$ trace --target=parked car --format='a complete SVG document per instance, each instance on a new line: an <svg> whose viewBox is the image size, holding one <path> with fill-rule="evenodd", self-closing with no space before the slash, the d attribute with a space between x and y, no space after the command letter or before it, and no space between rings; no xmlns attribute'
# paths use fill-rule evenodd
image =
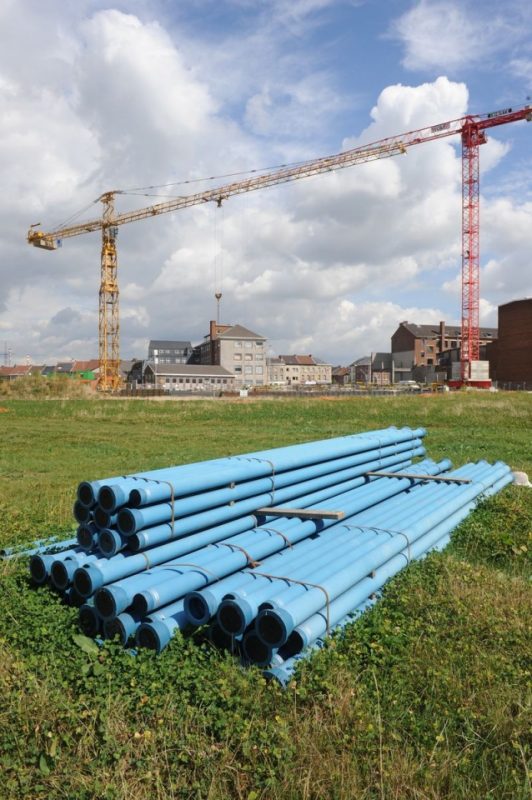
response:
<svg viewBox="0 0 532 800"><path fill-rule="evenodd" d="M421 387L416 381L412 380L402 380L397 383L398 387L408 390L416 391L421 389Z"/></svg>

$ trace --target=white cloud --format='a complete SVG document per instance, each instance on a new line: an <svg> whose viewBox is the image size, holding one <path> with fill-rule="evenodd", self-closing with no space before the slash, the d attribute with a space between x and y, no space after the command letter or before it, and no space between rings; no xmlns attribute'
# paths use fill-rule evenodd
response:
<svg viewBox="0 0 532 800"><path fill-rule="evenodd" d="M174 29L170 33L150 15L94 10L94 3L70 7L65 19L57 2L54 13L38 15L43 27L43 47L20 57L26 27L15 20L17 7L3 8L5 27L13 34L9 57L0 52L0 104L5 134L0 143L0 166L3 171L0 229L2 239L0 329L19 358L30 352L35 360L96 356L99 249L98 234L65 240L62 249L48 254L28 247L23 240L28 223L42 221L46 228L110 188L168 182L277 162L280 154L300 160L330 120L315 112L325 106L333 113L345 102L323 71L294 72L282 93L278 88L294 60L261 31L248 36L233 53L225 40L214 50ZM458 315L459 304L437 291L460 262L461 161L456 145L447 140L410 148L406 155L231 199L221 208L202 206L121 227L118 237L122 355L142 356L148 338L189 338L198 342L215 312L214 267L224 274L222 317L265 333L278 353L298 349L344 363L372 350L386 349L398 319L426 322ZM389 85L378 97L367 128L337 146L348 147L466 114L467 86L442 78L416 86ZM486 302L493 304L502 292L521 292L524 252L529 253L530 207L505 199L506 206L493 206L490 238L485 238L492 260L486 270ZM254 47L265 48L257 54L258 71L247 70L234 90L244 117L231 113L220 85L243 71L239 58ZM496 139L482 149L482 168L494 167L508 152ZM325 4L308 2L293 8L308 21ZM117 196L119 209L153 202L146 197ZM185 193L204 185L195 184L171 190ZM284 110L290 124L277 126ZM290 4L282 3L278 13L290 13ZM88 212L94 217L100 213L98 204ZM230 69L224 74L218 69L225 61Z"/></svg>
<svg viewBox="0 0 532 800"><path fill-rule="evenodd" d="M476 5L440 0L421 0L393 23L391 35L404 45L403 65L408 69L417 70L441 69L455 72L469 65L492 59L495 53L513 44L524 36L518 18L505 8L501 10L484 4L480 15Z"/></svg>

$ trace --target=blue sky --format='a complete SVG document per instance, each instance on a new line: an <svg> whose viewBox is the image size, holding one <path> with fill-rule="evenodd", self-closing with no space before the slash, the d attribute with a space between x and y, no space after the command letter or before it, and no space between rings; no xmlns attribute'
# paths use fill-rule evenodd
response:
<svg viewBox="0 0 532 800"><path fill-rule="evenodd" d="M98 235L67 240L60 251L46 254L29 248L23 241L28 224L40 221L45 229L87 206L105 190L167 183L310 158L458 116L524 104L532 93L532 4L518 0L496 2L372 0L189 0L126 0L120 3L7 0L0 10L0 126L0 161L5 179L0 222L0 335L20 362L28 354L36 361L95 356L97 349ZM450 140L411 148L408 155L232 199L221 209L202 207L120 228L119 249L123 357L144 356L148 338L201 338L214 312L215 271L223 290L223 317L266 334L275 352L311 352L334 363L347 363L370 351L388 349L390 336L400 319L422 322L459 319L460 207L460 142ZM495 325L497 304L532 293L531 245L532 241L531 125L521 123L496 129L481 151L482 322ZM119 210L151 203L151 197L122 196ZM185 185L152 193L190 191Z"/></svg>

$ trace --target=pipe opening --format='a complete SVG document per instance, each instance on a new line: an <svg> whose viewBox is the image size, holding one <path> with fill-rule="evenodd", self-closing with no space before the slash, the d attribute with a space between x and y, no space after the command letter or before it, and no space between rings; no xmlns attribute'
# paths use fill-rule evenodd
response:
<svg viewBox="0 0 532 800"><path fill-rule="evenodd" d="M148 602L144 595L139 593L134 596L132 606L133 612L137 614L141 617L147 616L150 610L152 610L148 608Z"/></svg>
<svg viewBox="0 0 532 800"><path fill-rule="evenodd" d="M53 561L50 572L52 584L58 589L62 590L67 588L70 582L69 574L65 565L64 562L58 561Z"/></svg>
<svg viewBox="0 0 532 800"><path fill-rule="evenodd" d="M237 635L243 632L245 625L241 610L232 602L224 602L219 609L219 621L221 626L228 634Z"/></svg>
<svg viewBox="0 0 532 800"><path fill-rule="evenodd" d="M304 643L302 637L297 631L293 631L288 638L285 644L279 649L278 654L284 660L300 653L304 647Z"/></svg>
<svg viewBox="0 0 532 800"><path fill-rule="evenodd" d="M95 611L92 607L81 607L79 613L79 625L84 634L91 637L95 636L99 631L99 620Z"/></svg>
<svg viewBox="0 0 532 800"><path fill-rule="evenodd" d="M124 627L121 621L117 618L114 619L106 621L104 625L104 631L106 639L111 639L117 636L119 637L121 643L125 646L127 639Z"/></svg>
<svg viewBox="0 0 532 800"><path fill-rule="evenodd" d="M107 528L109 524L109 513L99 506L97 506L94 511L94 519L99 528Z"/></svg>
<svg viewBox="0 0 532 800"><path fill-rule="evenodd" d="M100 615L105 618L113 618L116 614L116 606L114 598L111 592L105 588L101 588L95 596L95 605Z"/></svg>
<svg viewBox="0 0 532 800"><path fill-rule="evenodd" d="M116 545L114 537L112 531L108 530L104 530L100 532L98 542L100 549L104 554L109 555L113 555L116 551Z"/></svg>
<svg viewBox="0 0 532 800"><path fill-rule="evenodd" d="M45 582L48 576L45 564L43 560L40 555L36 555L31 558L29 566L30 572L31 577L35 582L40 584Z"/></svg>
<svg viewBox="0 0 532 800"><path fill-rule="evenodd" d="M261 638L270 645L276 645L282 641L285 634L284 627L276 616L268 614L260 615L257 621L258 631Z"/></svg>
<svg viewBox="0 0 532 800"><path fill-rule="evenodd" d="M137 643L139 646L154 650L159 650L159 638L155 630L150 625L146 625L139 628L137 636Z"/></svg>
<svg viewBox="0 0 532 800"><path fill-rule="evenodd" d="M187 599L187 611L190 617L192 617L196 624L201 624L207 620L209 616L209 612L206 604L202 597L193 596Z"/></svg>
<svg viewBox="0 0 532 800"><path fill-rule="evenodd" d="M130 491L129 500L129 505L135 508L140 507L142 500L140 492L137 488Z"/></svg>
<svg viewBox="0 0 532 800"><path fill-rule="evenodd" d="M114 493L112 487L104 486L99 490L98 500L99 504L104 511L113 512L115 505L115 498Z"/></svg>
<svg viewBox="0 0 532 800"><path fill-rule="evenodd" d="M82 482L78 488L78 499L82 504L88 508L90 508L94 505L95 501L93 490L89 482Z"/></svg>
<svg viewBox="0 0 532 800"><path fill-rule="evenodd" d="M93 589L91 577L85 569L81 568L76 571L74 577L74 585L79 594L84 597L88 597L93 593Z"/></svg>
<svg viewBox="0 0 532 800"><path fill-rule="evenodd" d="M271 649L254 633L250 633L245 639L243 645L245 654L252 662L259 664L265 664L270 662L271 656Z"/></svg>
<svg viewBox="0 0 532 800"><path fill-rule="evenodd" d="M81 525L77 533L77 540L79 544L83 549L87 550L92 549L94 542L94 535L90 527L85 525Z"/></svg>
<svg viewBox="0 0 532 800"><path fill-rule="evenodd" d="M128 509L122 509L119 514L118 522L119 528L124 535L129 535L135 533L135 519L130 510Z"/></svg>
<svg viewBox="0 0 532 800"><path fill-rule="evenodd" d="M90 518L90 509L82 504L78 499L74 504L73 509L73 513L75 518L77 522L81 523L85 523L89 522Z"/></svg>
<svg viewBox="0 0 532 800"><path fill-rule="evenodd" d="M234 649L234 638L228 634L218 625L215 624L211 626L209 633L209 639L215 647L219 649L233 651Z"/></svg>

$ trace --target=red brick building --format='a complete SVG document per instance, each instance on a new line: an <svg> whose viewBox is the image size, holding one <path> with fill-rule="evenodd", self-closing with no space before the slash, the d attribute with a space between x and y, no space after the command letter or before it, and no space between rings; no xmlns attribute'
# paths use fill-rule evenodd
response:
<svg viewBox="0 0 532 800"><path fill-rule="evenodd" d="M399 326L391 338L392 352L395 364L405 368L409 366L435 366L438 362L439 353L461 347L461 326L446 326L444 320L437 324L417 324L404 321ZM497 339L497 329L482 327L480 331L480 344L484 345Z"/></svg>
<svg viewBox="0 0 532 800"><path fill-rule="evenodd" d="M497 340L488 350L492 377L500 383L532 384L532 298L519 299L499 306L498 311L499 334Z"/></svg>

